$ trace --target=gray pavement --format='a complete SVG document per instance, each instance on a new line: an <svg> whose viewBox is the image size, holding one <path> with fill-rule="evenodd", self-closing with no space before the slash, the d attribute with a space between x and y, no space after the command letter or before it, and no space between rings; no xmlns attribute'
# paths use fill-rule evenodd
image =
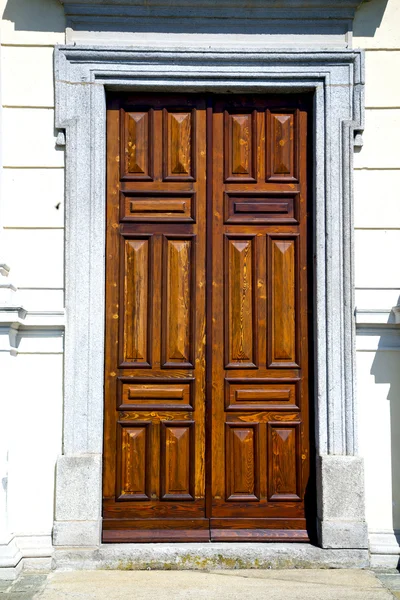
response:
<svg viewBox="0 0 400 600"><path fill-rule="evenodd" d="M260 598L267 600L390 600L400 597L400 573L376 573L360 570L315 570L311 569L303 570L286 570L151 571L82 571L54 572L47 575L24 573L14 582L0 582L0 600L188 600L256 600Z"/></svg>

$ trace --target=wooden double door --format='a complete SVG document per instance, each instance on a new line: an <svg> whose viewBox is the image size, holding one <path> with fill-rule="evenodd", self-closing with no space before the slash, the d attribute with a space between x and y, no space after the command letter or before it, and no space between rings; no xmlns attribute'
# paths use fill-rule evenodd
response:
<svg viewBox="0 0 400 600"><path fill-rule="evenodd" d="M107 163L106 326L103 513L103 542L278 540L308 540L304 498L309 476L310 450L308 384L309 355L308 350L307 139L309 100L303 96L227 95L118 94L107 98Z"/></svg>

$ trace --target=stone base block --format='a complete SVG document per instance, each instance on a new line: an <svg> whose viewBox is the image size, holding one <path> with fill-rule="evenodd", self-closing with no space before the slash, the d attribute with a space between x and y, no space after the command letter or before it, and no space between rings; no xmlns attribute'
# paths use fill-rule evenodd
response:
<svg viewBox="0 0 400 600"><path fill-rule="evenodd" d="M371 559L371 567L378 569L398 569L400 566L400 531L380 531L378 532L370 532L369 536L369 540Z"/></svg>
<svg viewBox="0 0 400 600"><path fill-rule="evenodd" d="M53 560L50 556L49 558L24 558L22 562L23 566L23 571L26 571L30 573L49 573L53 568Z"/></svg>
<svg viewBox="0 0 400 600"><path fill-rule="evenodd" d="M320 545L324 548L368 548L368 532L365 520L364 481L363 459L359 457L347 456L325 455L317 458L317 491L318 505L317 509L319 538Z"/></svg>
<svg viewBox="0 0 400 600"><path fill-rule="evenodd" d="M54 546L72 546L77 547L82 546L87 547L100 545L101 535L101 519L94 521L55 521L53 531L53 542Z"/></svg>
<svg viewBox="0 0 400 600"><path fill-rule="evenodd" d="M0 545L0 580L15 580L23 570L43 572L49 572L52 567L52 562L53 548L50 535L26 535L24 536L16 536L7 544Z"/></svg>
<svg viewBox="0 0 400 600"><path fill-rule="evenodd" d="M101 476L102 456L98 454L87 454L89 455L60 456L57 463L56 477L57 481L56 488L56 514L53 532L53 542L55 546L88 546L99 545L101 541Z"/></svg>
<svg viewBox="0 0 400 600"><path fill-rule="evenodd" d="M389 554L371 554L370 559L370 566L372 569L376 569L380 571L385 570L393 571L395 569L400 570L400 559L399 555Z"/></svg>
<svg viewBox="0 0 400 600"><path fill-rule="evenodd" d="M14 536L12 538L0 544L0 568L4 569L16 567L21 560L23 556Z"/></svg>
<svg viewBox="0 0 400 600"><path fill-rule="evenodd" d="M368 532L366 523L354 521L332 521L327 520L323 521L318 521L318 537L322 548L362 548L367 547Z"/></svg>
<svg viewBox="0 0 400 600"><path fill-rule="evenodd" d="M15 567L0 567L0 581L13 581L17 579L20 574L22 570L22 568L23 564L21 560L20 563Z"/></svg>
<svg viewBox="0 0 400 600"><path fill-rule="evenodd" d="M62 456L58 457L56 472L56 521L76 521L97 520L101 514L101 476L102 458L101 454L83 454L85 455Z"/></svg>

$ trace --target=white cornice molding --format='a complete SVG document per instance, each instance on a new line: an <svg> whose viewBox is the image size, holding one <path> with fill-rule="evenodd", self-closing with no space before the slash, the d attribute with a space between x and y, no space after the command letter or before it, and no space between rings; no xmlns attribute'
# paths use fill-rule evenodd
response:
<svg viewBox="0 0 400 600"><path fill-rule="evenodd" d="M357 327L368 326L374 325L384 327L393 327L393 325L400 325L400 306L396 306L389 309L356 309L355 312L356 323Z"/></svg>
<svg viewBox="0 0 400 600"><path fill-rule="evenodd" d="M62 351L63 343L62 339L64 335L65 321L64 311L51 311L29 312L21 306L4 306L0 308L0 352L8 352L13 356L17 356L21 351L21 341L23 347L22 349L23 353L33 353L37 352L53 353ZM34 344L30 343L28 348L25 349L27 338L36 340ZM51 338L60 338L60 342L51 342ZM48 340L44 346L43 340Z"/></svg>
<svg viewBox="0 0 400 600"><path fill-rule="evenodd" d="M392 312L394 317L394 321L395 323L400 325L400 305L396 305L395 307L392 307Z"/></svg>
<svg viewBox="0 0 400 600"><path fill-rule="evenodd" d="M34 336L39 337L46 337L63 336L65 325L65 314L64 310L55 310L29 311L21 305L18 299L18 288L8 279L10 271L10 267L0 262L0 352L9 352L14 356L18 355L21 339Z"/></svg>

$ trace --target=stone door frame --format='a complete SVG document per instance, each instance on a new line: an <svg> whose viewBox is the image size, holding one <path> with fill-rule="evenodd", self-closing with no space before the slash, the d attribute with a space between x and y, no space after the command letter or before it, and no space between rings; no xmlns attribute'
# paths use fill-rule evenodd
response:
<svg viewBox="0 0 400 600"><path fill-rule="evenodd" d="M354 145L360 145L363 126L364 96L363 53L359 50L286 50L190 47L183 48L135 47L60 46L55 49L56 103L56 127L66 132L66 228L65 257L66 314L64 391L63 452L57 461L55 518L53 540L55 546L98 547L101 543L101 516L103 425L106 158L106 90L135 91L294 93L314 92L313 216L314 222L314 341L315 387L314 391L317 497L318 543L324 548L367 548L367 529L365 519L363 461L358 455L354 359L354 340L352 174Z"/></svg>

